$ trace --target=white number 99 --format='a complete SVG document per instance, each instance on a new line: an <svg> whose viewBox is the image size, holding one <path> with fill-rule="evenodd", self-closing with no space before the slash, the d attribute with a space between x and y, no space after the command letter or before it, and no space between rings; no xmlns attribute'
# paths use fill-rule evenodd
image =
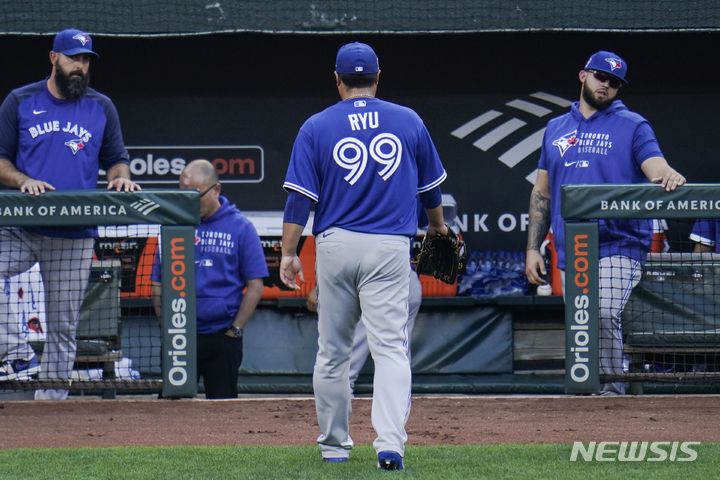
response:
<svg viewBox="0 0 720 480"><path fill-rule="evenodd" d="M333 151L333 156L336 163L341 167L351 171L343 178L352 185L358 180L366 168L368 152L364 144L355 138L350 137L346 137L336 144ZM355 152L354 157L347 157L346 152L351 149Z"/></svg>
<svg viewBox="0 0 720 480"><path fill-rule="evenodd" d="M398 137L389 133L385 133L377 136L373 139L370 145L370 154L375 161L386 166L378 173L385 181L392 176L400 164L402 156L402 145ZM382 147L390 145L390 150L386 153L382 152Z"/></svg>

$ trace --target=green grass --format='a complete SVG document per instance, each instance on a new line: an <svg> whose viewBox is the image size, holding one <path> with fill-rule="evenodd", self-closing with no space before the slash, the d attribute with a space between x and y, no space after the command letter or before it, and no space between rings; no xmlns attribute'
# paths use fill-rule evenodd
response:
<svg viewBox="0 0 720 480"><path fill-rule="evenodd" d="M569 461L572 446L565 444L519 445L407 446L406 469L399 472L380 471L376 467L376 454L370 445L360 445L353 449L350 461L345 463L325 463L320 460L319 448L315 446L292 447L249 446L217 447L130 447L63 449L21 449L0 451L0 479L26 480L37 479L100 479L104 480L127 479L198 479L263 479L370 479L374 478L433 479L561 479L597 478L610 479L703 479L718 478L720 463L720 443L695 446L698 456L695 462L601 462Z"/></svg>

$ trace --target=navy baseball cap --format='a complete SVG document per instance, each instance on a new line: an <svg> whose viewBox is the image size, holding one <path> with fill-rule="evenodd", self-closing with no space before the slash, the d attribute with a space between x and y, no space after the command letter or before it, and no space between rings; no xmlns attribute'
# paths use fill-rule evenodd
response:
<svg viewBox="0 0 720 480"><path fill-rule="evenodd" d="M378 59L373 49L369 46L359 42L347 44L338 50L336 61L335 72L342 74L359 74L357 75L377 73L379 70L379 64Z"/></svg>
<svg viewBox="0 0 720 480"><path fill-rule="evenodd" d="M65 29L57 34L54 39L52 51L69 56L85 53L91 54L100 57L97 53L92 50L92 40L90 36L81 30L73 29Z"/></svg>
<svg viewBox="0 0 720 480"><path fill-rule="evenodd" d="M629 83L624 79L627 72L627 65L623 59L613 52L607 51L599 51L591 56L588 60L583 70L595 70L604 72L614 76L627 85Z"/></svg>

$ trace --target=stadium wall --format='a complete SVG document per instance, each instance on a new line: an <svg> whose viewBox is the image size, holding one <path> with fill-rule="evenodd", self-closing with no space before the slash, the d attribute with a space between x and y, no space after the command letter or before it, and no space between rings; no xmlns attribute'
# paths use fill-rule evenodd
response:
<svg viewBox="0 0 720 480"><path fill-rule="evenodd" d="M581 92L577 74L588 56L601 48L614 51L627 60L629 86L620 91L620 99L651 121L667 159L693 183L719 183L720 171L715 166L718 148L711 140L716 133L715 108L720 102L708 47L718 40L718 33L695 32L667 33L518 32L514 33L470 33L447 35L334 34L308 35L241 33L170 37L95 37L95 47L102 57L92 62L92 86L112 97L118 108L126 144L130 147L147 147L151 150L132 149L136 179L146 188L174 186L178 176L172 172L148 175L148 154L155 159L172 155L158 147L171 147L173 158L196 159L186 147L230 147L216 158L252 158L254 170L226 174L222 191L244 211L282 210L286 196L281 187L296 133L307 117L338 101L332 74L337 47L355 40L371 43L379 55L381 70L379 97L415 108L428 126L449 175L441 190L455 196L459 221L469 250L524 250L526 241L524 220L539 152L532 140L551 118L569 110L537 92L574 102ZM11 89L48 76L51 36L0 35L0 47L13 62L0 78L0 95L5 96ZM489 112L497 112L492 120L463 135L461 127ZM519 127L504 137L490 133L506 122ZM541 108L534 113L521 109L519 99ZM687 238L687 232L671 232L671 238ZM515 156L511 166L507 154L513 151L525 154Z"/></svg>
<svg viewBox="0 0 720 480"><path fill-rule="evenodd" d="M222 159L251 159L232 173L228 163L218 165L228 169L223 192L243 210L282 210L286 198L281 186L296 133L306 118L339 100L332 75L337 47L354 39L371 43L379 54L381 69L379 96L414 108L426 122L449 175L441 190L455 196L459 219L469 250L525 250L525 219L532 178L539 156L539 135L549 119L566 112L569 108L532 95L542 92L569 102L579 98L577 74L590 54L600 49L614 50L628 62L630 83L618 95L629 107L645 116L653 126L667 159L693 183L720 182L716 161L714 109L720 102L707 56L708 46L718 39L718 33L611 34L607 33L499 33L442 35L289 35L233 34L164 38L97 37L95 46L101 57L92 64L92 85L115 100L128 147L156 147L132 150L134 176L147 187L176 186L177 175L170 172L148 174L148 154L154 158L212 156ZM0 48L23 61L0 77L0 94L5 95L13 88L48 76L50 37L0 36ZM247 147L218 152L164 151L156 148L160 147L214 146ZM485 113L496 117L474 130L457 131ZM516 129L507 134L492 132L505 124ZM534 113L523 110L526 101L539 109Z"/></svg>

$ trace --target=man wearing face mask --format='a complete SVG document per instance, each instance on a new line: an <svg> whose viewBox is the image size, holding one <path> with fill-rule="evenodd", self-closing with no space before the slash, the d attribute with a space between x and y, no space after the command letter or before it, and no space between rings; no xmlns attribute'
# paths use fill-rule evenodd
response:
<svg viewBox="0 0 720 480"><path fill-rule="evenodd" d="M130 179L129 159L122 137L117 111L109 98L88 87L90 58L99 56L92 50L92 38L81 30L67 29L56 34L49 57L52 67L50 76L44 80L13 90L0 107L0 182L9 189L37 196L47 191L97 188L99 168L107 172L108 190L132 192L141 188ZM0 229L0 380L25 380L38 373L40 379L70 379L77 348L75 332L92 262L96 228L57 227L20 228L10 227ZM24 326L10 305L4 288L6 279L30 269L35 263L39 263L45 291L46 307L46 339L41 365L23 332ZM68 390L36 390L35 399L62 399L67 398Z"/></svg>

